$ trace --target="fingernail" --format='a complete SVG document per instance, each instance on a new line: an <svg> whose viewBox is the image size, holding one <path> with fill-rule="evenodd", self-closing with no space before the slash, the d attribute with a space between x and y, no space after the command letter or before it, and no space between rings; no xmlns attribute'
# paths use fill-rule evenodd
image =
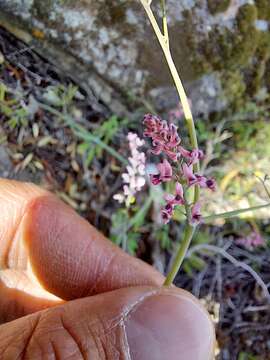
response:
<svg viewBox="0 0 270 360"><path fill-rule="evenodd" d="M180 292L175 295L166 293L148 297L131 312L126 321L126 331L130 354L132 360L204 360L208 360L212 359L212 355L214 340L214 333L213 326L209 317L201 305L191 296L184 292Z"/></svg>

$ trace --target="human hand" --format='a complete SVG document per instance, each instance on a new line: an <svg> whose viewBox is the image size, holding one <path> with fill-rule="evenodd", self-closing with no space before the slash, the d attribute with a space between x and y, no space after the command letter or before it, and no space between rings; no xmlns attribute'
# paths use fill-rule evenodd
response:
<svg viewBox="0 0 270 360"><path fill-rule="evenodd" d="M109 359L156 360L163 359L204 360L212 359L214 333L212 325L206 312L195 298L183 290L175 288L160 288L164 278L150 266L137 259L128 256L106 239L93 227L55 197L47 192L31 184L26 184L0 179L0 325L0 359L6 360L21 359Z"/></svg>

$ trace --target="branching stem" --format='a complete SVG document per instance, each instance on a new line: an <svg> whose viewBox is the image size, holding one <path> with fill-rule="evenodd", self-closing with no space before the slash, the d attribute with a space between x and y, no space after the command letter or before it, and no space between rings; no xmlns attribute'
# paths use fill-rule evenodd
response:
<svg viewBox="0 0 270 360"><path fill-rule="evenodd" d="M169 40L168 27L167 22L165 0L161 0L163 32L162 33L151 8L151 1L147 0L140 0L145 10L162 49L165 57L174 82L176 87L183 110L190 139L190 142L193 149L197 149L198 145L195 127L192 114L188 100L181 80L171 54ZM194 226L190 225L190 206L186 205L186 212L187 220L183 239L179 246L179 249L177 253L171 269L164 283L165 287L172 284L177 273L183 261L193 236L195 230ZM194 193L194 204L199 200L199 187L196 185ZM194 165L194 171L199 173L199 162Z"/></svg>
<svg viewBox="0 0 270 360"><path fill-rule="evenodd" d="M162 49L174 82L181 102L184 114L192 148L197 150L198 145L195 127L193 118L189 103L181 80L173 60L170 49L169 43L169 39L166 14L165 5L165 0L161 0L162 7L163 11L163 27L164 33L163 35L154 15L149 2L145 0L140 0L146 12L160 45ZM196 185L194 195L194 203L198 202L199 196L199 187ZM194 165L194 171L199 173L199 162Z"/></svg>

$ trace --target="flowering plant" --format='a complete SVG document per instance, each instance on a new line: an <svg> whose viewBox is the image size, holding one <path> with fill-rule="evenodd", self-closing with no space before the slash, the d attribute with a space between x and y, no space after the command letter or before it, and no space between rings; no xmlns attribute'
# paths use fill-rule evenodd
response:
<svg viewBox="0 0 270 360"><path fill-rule="evenodd" d="M249 208L203 217L201 211L200 190L205 188L215 192L216 186L216 181L212 178L206 178L200 171L200 161L204 155L198 146L195 126L189 102L171 54L167 21L165 4L165 0L161 0L162 18L162 30L159 26L151 7L152 0L139 0L144 8L158 40L169 68L171 74L180 99L181 107L181 114L183 113L189 136L189 149L183 147L177 127L171 122L166 121L155 115L149 114L145 115L143 120L144 130L144 136L151 140L152 148L151 152L155 155L163 157L156 167L156 172L150 174L150 179L153 185L157 185L169 182L174 182L174 192L165 195L165 205L161 210L161 214L164 224L168 223L172 219L176 206L183 206L184 212L186 219L183 237L171 268L165 280L164 285L168 286L172 283L184 259L196 228L203 221L207 221L218 218L229 218L245 212L252 211L270 206L270 203ZM124 194L118 194L114 197L119 201L124 201L125 195L130 204L130 196L134 196L137 189L144 185L141 179L138 184L137 176L143 176L143 171L138 171L127 165L127 172L122 176L126 184L124 186ZM128 139L130 143L132 137L138 146L144 144L132 134ZM129 159L129 163L137 168L137 160L131 160L134 156L133 154ZM145 165L145 159L141 154L141 159ZM253 237L251 242L255 243ZM135 158L139 155L135 153ZM190 201L190 195L193 195Z"/></svg>

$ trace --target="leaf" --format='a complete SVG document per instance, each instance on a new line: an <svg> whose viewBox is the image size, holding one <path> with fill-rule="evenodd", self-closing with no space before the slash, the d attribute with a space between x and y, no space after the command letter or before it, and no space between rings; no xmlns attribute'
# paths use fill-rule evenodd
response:
<svg viewBox="0 0 270 360"><path fill-rule="evenodd" d="M183 264L183 269L189 277L193 277L193 273L192 268L188 260L186 259Z"/></svg>
<svg viewBox="0 0 270 360"><path fill-rule="evenodd" d="M190 263L191 267L192 267L197 270L201 271L205 268L206 264L206 262L198 256L193 254L194 255L191 255L188 259L188 260Z"/></svg>
<svg viewBox="0 0 270 360"><path fill-rule="evenodd" d="M77 147L77 153L80 155L84 155L87 151L89 147L89 144L86 142L84 142L80 144Z"/></svg>
<svg viewBox="0 0 270 360"><path fill-rule="evenodd" d="M140 236L140 234L136 233L129 233L128 236L127 245L127 249L128 251L131 255L135 255L138 248L138 243Z"/></svg>

